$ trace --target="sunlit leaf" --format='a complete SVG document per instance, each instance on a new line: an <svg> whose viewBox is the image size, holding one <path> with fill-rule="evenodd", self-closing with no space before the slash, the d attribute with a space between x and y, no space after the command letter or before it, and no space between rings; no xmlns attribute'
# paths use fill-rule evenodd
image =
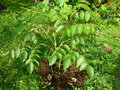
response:
<svg viewBox="0 0 120 90"><path fill-rule="evenodd" d="M27 67L27 70L31 75L34 69L34 65L31 61L31 63L29 63Z"/></svg>
<svg viewBox="0 0 120 90"><path fill-rule="evenodd" d="M76 25L72 25L70 29L71 33L71 36L74 36L76 32L77 26Z"/></svg>
<svg viewBox="0 0 120 90"><path fill-rule="evenodd" d="M71 54L70 57L73 63L77 62L76 61L76 57L75 56Z"/></svg>
<svg viewBox="0 0 120 90"><path fill-rule="evenodd" d="M84 12L82 10L79 15L80 20L83 20L84 18Z"/></svg>
<svg viewBox="0 0 120 90"><path fill-rule="evenodd" d="M60 33L64 28L64 26L59 26L56 31L56 33Z"/></svg>
<svg viewBox="0 0 120 90"><path fill-rule="evenodd" d="M75 44L76 46L76 42L77 41L73 40L69 43L74 46Z"/></svg>
<svg viewBox="0 0 120 90"><path fill-rule="evenodd" d="M80 56L78 52L77 52L73 52L73 54L76 58L77 60Z"/></svg>
<svg viewBox="0 0 120 90"><path fill-rule="evenodd" d="M84 30L85 34L88 35L92 32L91 31L90 25L86 24L88 25L85 25Z"/></svg>
<svg viewBox="0 0 120 90"><path fill-rule="evenodd" d="M66 58L63 62L63 69L66 70L71 64L71 59L70 58Z"/></svg>
<svg viewBox="0 0 120 90"><path fill-rule="evenodd" d="M10 58L13 59L15 58L15 53L13 49L10 53Z"/></svg>
<svg viewBox="0 0 120 90"><path fill-rule="evenodd" d="M88 22L90 18L90 16L89 12L86 11L85 14L85 21Z"/></svg>
<svg viewBox="0 0 120 90"><path fill-rule="evenodd" d="M20 55L20 48L17 48L16 52L15 50L15 56L17 59Z"/></svg>
<svg viewBox="0 0 120 90"><path fill-rule="evenodd" d="M67 36L70 37L70 30L68 28L66 31Z"/></svg>
<svg viewBox="0 0 120 90"><path fill-rule="evenodd" d="M77 31L75 32L79 35L81 35L83 31L83 24L82 26L81 24L77 26Z"/></svg>
<svg viewBox="0 0 120 90"><path fill-rule="evenodd" d="M85 10L89 11L90 10L89 6L85 4L81 4L80 6Z"/></svg>
<svg viewBox="0 0 120 90"><path fill-rule="evenodd" d="M94 70L93 69L89 64L86 68L87 74L88 72L89 77L93 77L94 73Z"/></svg>
<svg viewBox="0 0 120 90"><path fill-rule="evenodd" d="M55 24L53 25L56 26L60 25L61 21L62 20L57 20Z"/></svg>
<svg viewBox="0 0 120 90"><path fill-rule="evenodd" d="M61 53L57 52L56 55L58 59L58 60L62 61L63 55Z"/></svg>
<svg viewBox="0 0 120 90"><path fill-rule="evenodd" d="M70 47L67 45L65 45L62 47L68 51L70 51Z"/></svg>
<svg viewBox="0 0 120 90"><path fill-rule="evenodd" d="M85 43L84 38L81 37L80 40L80 44L84 45Z"/></svg>
<svg viewBox="0 0 120 90"><path fill-rule="evenodd" d="M51 22L53 22L59 19L59 17L60 16L56 15L52 17Z"/></svg>
<svg viewBox="0 0 120 90"><path fill-rule="evenodd" d="M64 55L66 55L66 51L65 50L61 48L61 49L58 51Z"/></svg>
<svg viewBox="0 0 120 90"><path fill-rule="evenodd" d="M26 51L23 51L21 55L20 54L20 58L23 62L26 61L28 55Z"/></svg>
<svg viewBox="0 0 120 90"><path fill-rule="evenodd" d="M56 63L57 59L57 56L53 55L55 56L50 56L49 61L49 65L51 66Z"/></svg>
<svg viewBox="0 0 120 90"><path fill-rule="evenodd" d="M80 40L79 38L74 39L76 40L76 44L79 44Z"/></svg>
<svg viewBox="0 0 120 90"><path fill-rule="evenodd" d="M81 55L77 61L76 64L78 68L80 65L82 65L82 64L85 60L84 56Z"/></svg>
<svg viewBox="0 0 120 90"><path fill-rule="evenodd" d="M81 71L85 70L88 64L85 62L81 64L83 65L80 66L80 71Z"/></svg>
<svg viewBox="0 0 120 90"><path fill-rule="evenodd" d="M34 59L28 59L25 63L26 65L34 61Z"/></svg>

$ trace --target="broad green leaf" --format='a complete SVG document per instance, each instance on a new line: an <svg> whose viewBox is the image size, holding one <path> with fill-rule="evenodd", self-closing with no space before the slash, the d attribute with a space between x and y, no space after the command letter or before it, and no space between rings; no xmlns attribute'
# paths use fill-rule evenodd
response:
<svg viewBox="0 0 120 90"><path fill-rule="evenodd" d="M65 50L61 48L61 49L58 51L64 55L66 55L66 51Z"/></svg>
<svg viewBox="0 0 120 90"><path fill-rule="evenodd" d="M13 49L10 53L10 58L13 59L15 58L15 53Z"/></svg>
<svg viewBox="0 0 120 90"><path fill-rule="evenodd" d="M65 45L62 47L68 51L70 51L70 47L67 45Z"/></svg>
<svg viewBox="0 0 120 90"><path fill-rule="evenodd" d="M63 55L61 53L57 52L56 55L58 59L58 60L62 61Z"/></svg>
<svg viewBox="0 0 120 90"><path fill-rule="evenodd" d="M25 63L26 65L34 61L34 59L28 59Z"/></svg>
<svg viewBox="0 0 120 90"><path fill-rule="evenodd" d="M52 17L51 22L53 22L59 19L59 17L60 16L56 15Z"/></svg>
<svg viewBox="0 0 120 90"><path fill-rule="evenodd" d="M76 25L72 25L70 29L71 33L71 36L74 36L76 32L77 26Z"/></svg>
<svg viewBox="0 0 120 90"><path fill-rule="evenodd" d="M95 31L95 29L93 25L91 25L91 32L94 33Z"/></svg>
<svg viewBox="0 0 120 90"><path fill-rule="evenodd" d="M81 35L83 31L83 25L79 24L77 27L77 29L76 33L79 35Z"/></svg>
<svg viewBox="0 0 120 90"><path fill-rule="evenodd" d="M33 74L32 73L34 69L34 66L32 62L28 64L27 69L29 73L29 74Z"/></svg>
<svg viewBox="0 0 120 90"><path fill-rule="evenodd" d="M77 58L75 59L79 59L80 56L78 52L73 52L73 55Z"/></svg>
<svg viewBox="0 0 120 90"><path fill-rule="evenodd" d="M78 13L74 13L74 18L77 19L79 18L79 14Z"/></svg>
<svg viewBox="0 0 120 90"><path fill-rule="evenodd" d="M84 56L81 55L77 61L76 64L78 68L80 65L83 65L81 64L85 61Z"/></svg>
<svg viewBox="0 0 120 90"><path fill-rule="evenodd" d="M85 62L81 64L83 65L80 66L80 71L81 71L85 70L88 64Z"/></svg>
<svg viewBox="0 0 120 90"><path fill-rule="evenodd" d="M86 11L85 14L85 21L88 22L90 18L90 16L89 12Z"/></svg>
<svg viewBox="0 0 120 90"><path fill-rule="evenodd" d="M63 62L63 69L66 70L71 64L71 59L70 58L66 58Z"/></svg>
<svg viewBox="0 0 120 90"><path fill-rule="evenodd" d="M70 37L70 30L68 28L66 31L67 36Z"/></svg>
<svg viewBox="0 0 120 90"><path fill-rule="evenodd" d="M85 43L84 38L81 37L80 40L80 44L84 45Z"/></svg>
<svg viewBox="0 0 120 90"><path fill-rule="evenodd" d="M28 55L26 51L23 51L21 55L20 56L20 57L23 62L26 61Z"/></svg>
<svg viewBox="0 0 120 90"><path fill-rule="evenodd" d="M20 55L20 48L17 48L16 52L15 50L15 56L17 59Z"/></svg>
<svg viewBox="0 0 120 90"><path fill-rule="evenodd" d="M85 4L81 4L80 6L85 10L90 11L90 10L89 6Z"/></svg>
<svg viewBox="0 0 120 90"><path fill-rule="evenodd" d="M55 24L53 25L56 26L57 26L61 24L61 20L57 20Z"/></svg>
<svg viewBox="0 0 120 90"><path fill-rule="evenodd" d="M70 58L71 55L70 54L66 54L63 59L64 60Z"/></svg>
<svg viewBox="0 0 120 90"><path fill-rule="evenodd" d="M74 39L76 40L76 44L79 44L80 40L79 38Z"/></svg>
<svg viewBox="0 0 120 90"><path fill-rule="evenodd" d="M73 40L69 43L74 46L75 44L76 46L76 42L77 41Z"/></svg>
<svg viewBox="0 0 120 90"><path fill-rule="evenodd" d="M49 66L51 66L56 63L57 59L57 56L53 55L55 56L50 56L49 61Z"/></svg>
<svg viewBox="0 0 120 90"><path fill-rule="evenodd" d="M56 31L56 33L60 33L64 28L64 26L59 26Z"/></svg>
<svg viewBox="0 0 120 90"><path fill-rule="evenodd" d="M92 32L91 31L90 25L86 24L88 25L85 25L84 30L85 34L88 35Z"/></svg>
<svg viewBox="0 0 120 90"><path fill-rule="evenodd" d="M83 20L85 16L83 11L81 11L79 15L80 20Z"/></svg>
<svg viewBox="0 0 120 90"><path fill-rule="evenodd" d="M76 57L75 56L71 54L70 57L73 63L77 62L76 61Z"/></svg>
<svg viewBox="0 0 120 90"><path fill-rule="evenodd" d="M51 18L56 15L57 15L57 12L53 10L49 13L49 17Z"/></svg>
<svg viewBox="0 0 120 90"><path fill-rule="evenodd" d="M89 77L93 77L94 73L94 70L93 69L89 64L86 68L87 74L88 72Z"/></svg>

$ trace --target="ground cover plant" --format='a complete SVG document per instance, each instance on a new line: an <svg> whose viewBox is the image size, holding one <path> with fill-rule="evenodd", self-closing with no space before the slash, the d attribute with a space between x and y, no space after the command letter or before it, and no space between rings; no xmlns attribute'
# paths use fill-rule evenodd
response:
<svg viewBox="0 0 120 90"><path fill-rule="evenodd" d="M119 48L120 40L119 25L120 27L119 17L113 17L106 19L102 19L102 14L101 16L95 15L97 11L92 11L91 7L89 2L84 0L79 1L75 1L63 0L63 2L55 1L49 3L47 0L44 0L44 2L30 3L32 2L28 0L24 1L15 0L15 2L7 1L1 2L7 9L1 12L0 17L0 47L1 45L0 52L0 56L1 60L0 65L0 90L16 90L20 89L27 90L48 90L52 89L57 90L113 90L119 90L120 79L119 77L120 73L119 66L120 52Z"/></svg>

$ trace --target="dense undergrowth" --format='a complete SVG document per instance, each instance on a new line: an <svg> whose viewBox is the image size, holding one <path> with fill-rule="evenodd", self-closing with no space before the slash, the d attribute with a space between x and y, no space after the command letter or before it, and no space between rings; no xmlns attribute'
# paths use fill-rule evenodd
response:
<svg viewBox="0 0 120 90"><path fill-rule="evenodd" d="M21 2L25 4L27 6L23 6L37 11L37 12L28 11L22 8L21 9L21 5L10 2L4 1L5 2L0 1L0 3L2 3L7 6L7 10L3 11L5 12L0 13L0 89L3 90L48 90L52 89L52 86L50 85L44 87L39 84L41 84L40 79L40 77L35 71L31 74L28 73L24 64L18 59L14 60L5 55L7 51L14 50L15 50L19 47L22 48L27 46L23 45L27 43L25 42L24 41L26 36L28 39L28 36L33 34L33 32L31 31L40 32L39 28L35 26L42 25L40 24L45 25L46 28L48 28L54 23L51 23L46 15L49 13L45 12L42 12L43 6L43 4L39 3L29 3L26 1L22 0ZM78 89L83 90L119 90L120 86L120 38L120 23L119 18L114 17L116 18L105 19L101 19L97 22L92 21L94 22L92 23L96 23L97 27L96 27L99 32L95 32L94 38L96 43L96 46L91 48L90 54L91 53L90 59L91 58L92 60L92 66L94 69L95 73L93 77L85 81L85 85ZM40 54L42 59L42 57L46 57L48 52L46 48L40 48L41 52L45 52ZM47 39L44 35L40 37L38 32L36 35L39 42L42 42ZM107 46L110 51L108 51L108 52L104 50L104 46ZM107 33L107 35L100 33L101 32ZM34 42L29 44L27 45L32 45ZM16 0L16 3L20 1ZM35 48L34 44L32 47ZM43 36L45 38L42 40Z"/></svg>

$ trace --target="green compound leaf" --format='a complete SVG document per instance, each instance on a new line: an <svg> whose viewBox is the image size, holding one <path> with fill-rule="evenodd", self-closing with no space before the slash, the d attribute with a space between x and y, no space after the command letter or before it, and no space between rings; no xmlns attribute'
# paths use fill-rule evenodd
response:
<svg viewBox="0 0 120 90"><path fill-rule="evenodd" d="M57 56L53 55L55 56L50 56L49 61L49 66L51 66L56 63L57 59Z"/></svg>

